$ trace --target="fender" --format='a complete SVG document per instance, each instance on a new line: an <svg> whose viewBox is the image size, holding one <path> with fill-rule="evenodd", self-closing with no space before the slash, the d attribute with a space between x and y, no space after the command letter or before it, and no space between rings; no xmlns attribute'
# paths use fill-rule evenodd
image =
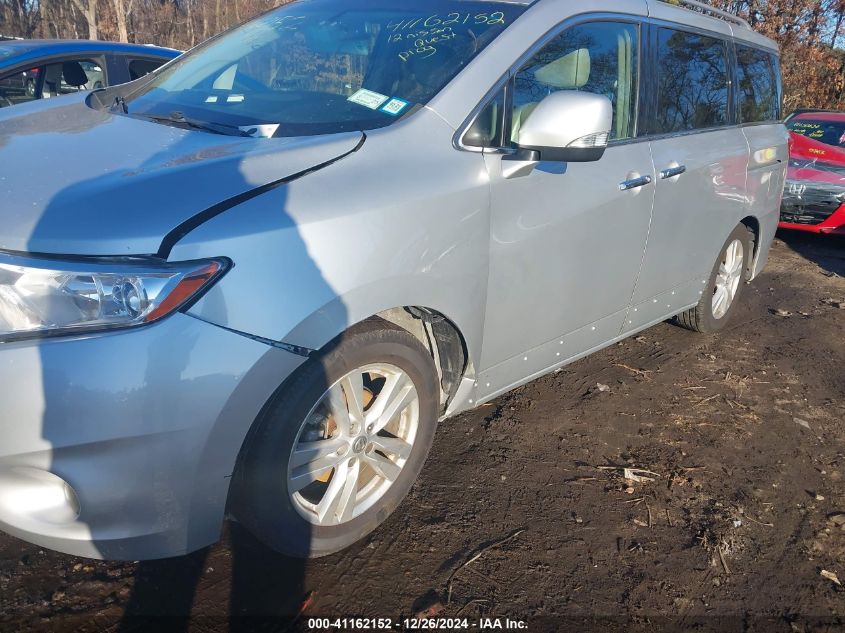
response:
<svg viewBox="0 0 845 633"><path fill-rule="evenodd" d="M185 260L224 255L234 262L233 268L188 313L205 321L255 337L302 348L319 349L350 326L385 310L417 305L443 313L461 332L475 367L479 364L487 288L490 232L489 216L490 186L481 154L456 151L450 143L454 130L432 112L424 110L393 128L371 132L362 148L325 168L256 196L210 219L183 237L170 252L171 260ZM410 147L417 149L425 164L405 160Z"/></svg>

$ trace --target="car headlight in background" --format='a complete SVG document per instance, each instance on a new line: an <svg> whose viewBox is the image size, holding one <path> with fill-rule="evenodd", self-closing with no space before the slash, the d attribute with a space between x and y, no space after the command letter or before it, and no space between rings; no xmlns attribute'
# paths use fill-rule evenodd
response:
<svg viewBox="0 0 845 633"><path fill-rule="evenodd" d="M154 322L178 310L197 298L227 270L229 262L223 259L199 261L174 264L147 260L126 260L58 261L0 253L0 341L31 337L138 326Z"/></svg>

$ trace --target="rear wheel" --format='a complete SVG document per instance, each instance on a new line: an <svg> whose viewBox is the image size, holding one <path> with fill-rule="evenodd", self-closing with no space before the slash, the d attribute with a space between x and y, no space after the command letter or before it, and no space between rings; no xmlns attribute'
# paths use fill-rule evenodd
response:
<svg viewBox="0 0 845 633"><path fill-rule="evenodd" d="M274 549L296 556L323 556L345 548L375 529L402 501L421 470L433 440L438 415L439 393L435 369L428 351L408 332L379 319L354 326L317 358L310 359L291 382L282 389L267 408L243 453L236 483L232 513L262 541Z"/></svg>
<svg viewBox="0 0 845 633"><path fill-rule="evenodd" d="M747 271L751 263L753 239L749 229L741 224L734 229L722 249L698 305L677 316L676 320L679 325L691 330L704 333L718 332L726 326L744 290Z"/></svg>

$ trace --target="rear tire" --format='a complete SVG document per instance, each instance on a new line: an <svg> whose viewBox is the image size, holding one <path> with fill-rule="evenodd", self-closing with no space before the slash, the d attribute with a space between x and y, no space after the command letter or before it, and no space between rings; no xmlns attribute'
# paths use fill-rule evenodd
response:
<svg viewBox="0 0 845 633"><path fill-rule="evenodd" d="M720 252L698 305L677 316L676 323L684 328L701 333L715 333L726 327L743 293L746 284L747 272L750 267L754 240L750 229L741 223L731 233Z"/></svg>
<svg viewBox="0 0 845 633"><path fill-rule="evenodd" d="M422 468L432 444L439 412L439 386L432 358L423 345L408 332L379 318L351 327L317 356L308 360L270 402L244 446L233 486L232 514L269 548L297 557L319 557L342 550L376 529L404 499ZM358 402L350 403L349 395L358 392Z"/></svg>

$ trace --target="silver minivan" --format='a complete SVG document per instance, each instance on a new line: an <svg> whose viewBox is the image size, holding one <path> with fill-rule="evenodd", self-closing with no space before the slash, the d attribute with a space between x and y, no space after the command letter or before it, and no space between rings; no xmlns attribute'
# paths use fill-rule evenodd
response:
<svg viewBox="0 0 845 633"><path fill-rule="evenodd" d="M270 547L298 556L321 556L348 546L376 528L401 502L423 467L439 422L665 319L707 334L724 328L748 283L763 270L775 231L787 163L787 133L781 123L777 46L736 17L684 0L679 7L654 0L422 0L299 0L227 32L131 84L3 110L0 129L0 529L45 547L81 556L132 560L176 556L216 542L225 517L239 521Z"/></svg>

